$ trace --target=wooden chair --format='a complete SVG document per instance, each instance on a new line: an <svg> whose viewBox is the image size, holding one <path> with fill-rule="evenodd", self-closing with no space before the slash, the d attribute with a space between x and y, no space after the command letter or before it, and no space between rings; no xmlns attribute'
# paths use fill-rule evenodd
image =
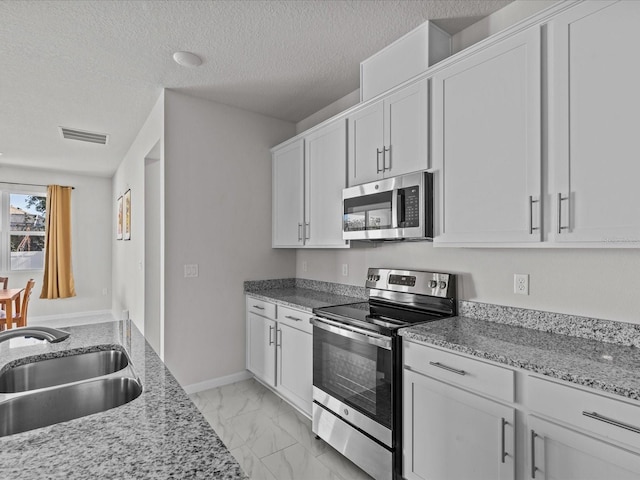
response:
<svg viewBox="0 0 640 480"><path fill-rule="evenodd" d="M23 327L27 325L27 315L30 296L35 285L35 279L30 279L27 284L23 293L21 301L16 304L12 323L15 323L17 327ZM0 310L0 329L6 325L7 321L5 312Z"/></svg>
<svg viewBox="0 0 640 480"><path fill-rule="evenodd" d="M5 291L8 287L8 277L0 277L0 285ZM5 310L5 306L4 303L0 306L0 310Z"/></svg>

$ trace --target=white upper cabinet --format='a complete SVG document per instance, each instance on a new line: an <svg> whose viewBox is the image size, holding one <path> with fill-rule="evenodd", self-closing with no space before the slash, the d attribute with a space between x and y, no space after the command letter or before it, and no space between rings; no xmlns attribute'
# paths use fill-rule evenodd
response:
<svg viewBox="0 0 640 480"><path fill-rule="evenodd" d="M471 55L436 73L432 79L432 146L435 187L434 242L452 244L487 244L540 241L541 159L541 47L539 27L534 27L511 36Z"/></svg>
<svg viewBox="0 0 640 480"><path fill-rule="evenodd" d="M272 204L272 242L274 247L298 247L303 245L304 212L303 207L304 183L304 139L300 139L272 153L272 177L273 181Z"/></svg>
<svg viewBox="0 0 640 480"><path fill-rule="evenodd" d="M389 95L381 100L353 112L348 119L349 130L348 149L348 185L352 186L377 180L381 178L390 177L427 169L428 163L428 80L424 79Z"/></svg>
<svg viewBox="0 0 640 480"><path fill-rule="evenodd" d="M346 185L346 120L342 119L317 130L305 137L305 246L312 247L345 247L346 243L342 237L342 191Z"/></svg>
<svg viewBox="0 0 640 480"><path fill-rule="evenodd" d="M288 247L298 248L307 247L321 248L349 247L342 237L342 190L346 185L346 119L340 119L312 132L306 136L273 151L273 218L273 247Z"/></svg>
<svg viewBox="0 0 640 480"><path fill-rule="evenodd" d="M549 155L551 179L549 192L552 200L550 238L556 242L573 242L588 245L592 242L611 245L640 246L640 216L637 211L640 203L638 144L640 101L640 64L637 60L637 50L640 43L640 1L590 1L573 7L555 18L549 24Z"/></svg>

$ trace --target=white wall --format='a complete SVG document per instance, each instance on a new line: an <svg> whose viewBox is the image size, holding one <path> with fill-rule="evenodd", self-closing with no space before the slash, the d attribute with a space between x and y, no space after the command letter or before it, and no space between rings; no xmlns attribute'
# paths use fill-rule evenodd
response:
<svg viewBox="0 0 640 480"><path fill-rule="evenodd" d="M122 310L129 310L130 316L140 331L144 332L144 273L145 245L144 236L145 228L144 202L145 158L153 148L163 138L164 92L159 98L137 136L113 177L113 192L111 200L110 222L113 262L113 295L112 310L115 317L120 318ZM131 241L116 240L116 201L129 189L131 189L132 210L131 229ZM159 162L163 162L161 153Z"/></svg>
<svg viewBox="0 0 640 480"><path fill-rule="evenodd" d="M165 256L165 362L182 385L191 385L245 371L245 319L243 288L243 280L289 277L295 275L295 250L271 249L271 157L269 148L293 136L296 132L293 124L168 90L165 94L165 219L166 223ZM199 278L184 278L183 268L184 264L199 264Z"/></svg>
<svg viewBox="0 0 640 480"><path fill-rule="evenodd" d="M43 272L0 272L10 277L10 287L24 286L29 278L36 279L36 286L30 300L29 313L29 324L39 317L61 317L93 312L104 312L111 309L111 253L110 249L112 208L111 203L111 179L103 177L87 176L58 172L17 168L3 165L0 169L0 181L9 182L41 184L54 184L67 185L75 187L72 194L72 259L76 293L76 297L52 300L40 299ZM108 289L106 295L102 294L104 288Z"/></svg>
<svg viewBox="0 0 640 480"><path fill-rule="evenodd" d="M360 104L360 89L356 89L356 90L344 96L308 117L302 120L296 124L296 134L300 133L309 129L355 105Z"/></svg>
<svg viewBox="0 0 640 480"><path fill-rule="evenodd" d="M296 273L298 277L358 285L363 285L368 266L412 268L458 273L460 277L459 295L461 299L617 320L640 324L640 296L635 291L640 282L640 254L637 250L593 249L489 249L435 248L429 242L385 244L378 247L353 248L339 251L297 250ZM518 0L454 36L455 50L467 47L555 3L555 0ZM530 273L530 296L513 294L513 273ZM349 277L341 276L343 262L349 264ZM303 271L303 261L307 266L307 272ZM307 125L306 120L297 125Z"/></svg>

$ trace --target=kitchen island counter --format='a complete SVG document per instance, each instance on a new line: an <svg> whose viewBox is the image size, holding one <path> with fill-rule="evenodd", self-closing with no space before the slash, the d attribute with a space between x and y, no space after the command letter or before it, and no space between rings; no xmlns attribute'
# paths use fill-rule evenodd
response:
<svg viewBox="0 0 640 480"><path fill-rule="evenodd" d="M143 393L131 402L110 410L42 428L0 438L0 479L78 479L101 478L138 479L246 479L247 477L219 438L160 359L131 321L119 321L62 328L72 334L67 340L55 344L29 339L19 338L0 343L0 372L19 364L28 363L36 359L63 356L71 351L84 352L113 348L126 350L130 357L133 367L143 386Z"/></svg>

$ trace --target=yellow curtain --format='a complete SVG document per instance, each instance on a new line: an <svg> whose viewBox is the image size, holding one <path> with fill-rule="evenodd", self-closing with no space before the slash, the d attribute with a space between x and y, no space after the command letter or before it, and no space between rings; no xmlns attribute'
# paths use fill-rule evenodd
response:
<svg viewBox="0 0 640 480"><path fill-rule="evenodd" d="M71 194L72 188L55 185L49 185L47 190L46 211L47 222L45 244L45 265L42 291L40 297L44 299L66 298L76 296L75 291L71 258Z"/></svg>

